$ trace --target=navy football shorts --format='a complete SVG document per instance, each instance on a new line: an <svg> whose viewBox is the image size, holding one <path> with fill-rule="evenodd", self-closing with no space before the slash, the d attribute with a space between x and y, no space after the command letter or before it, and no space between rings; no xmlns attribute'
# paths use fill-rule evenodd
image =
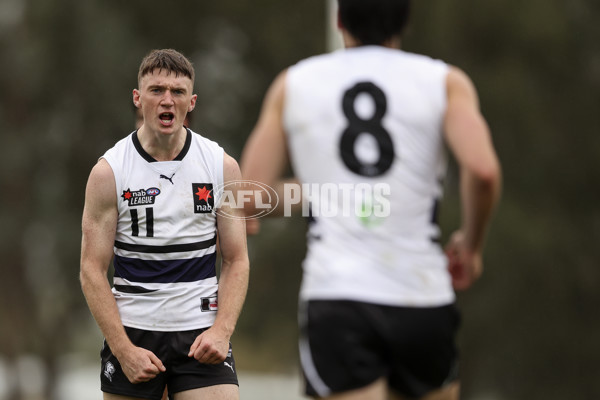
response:
<svg viewBox="0 0 600 400"><path fill-rule="evenodd" d="M458 378L458 357L455 338L460 321L460 316L454 304L440 307L394 307L350 301L315 300L300 304L300 354L307 395L313 397L322 397L332 394L364 387L383 377L394 391L407 397L420 397Z"/></svg>
<svg viewBox="0 0 600 400"><path fill-rule="evenodd" d="M204 387L223 384L233 384L238 385L237 375L231 345L226 360L220 364L203 364L192 358L188 357L189 349L198 335L202 333L205 329L177 332L171 332L149 331L126 327L126 331L134 344L152 351L165 365L166 371L150 381L136 384L132 384L123 373L119 362L113 354L105 341L101 353L102 368L101 373L101 390L108 393L152 400L161 400L166 384L168 388L169 397L173 398L173 393Z"/></svg>

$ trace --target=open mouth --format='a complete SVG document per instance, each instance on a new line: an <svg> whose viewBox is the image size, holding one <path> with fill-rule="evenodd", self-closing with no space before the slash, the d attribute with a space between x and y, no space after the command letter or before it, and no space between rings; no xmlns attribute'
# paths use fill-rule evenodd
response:
<svg viewBox="0 0 600 400"><path fill-rule="evenodd" d="M174 120L174 114L169 112L164 112L159 115L159 118L162 124L166 126L168 126L172 124Z"/></svg>

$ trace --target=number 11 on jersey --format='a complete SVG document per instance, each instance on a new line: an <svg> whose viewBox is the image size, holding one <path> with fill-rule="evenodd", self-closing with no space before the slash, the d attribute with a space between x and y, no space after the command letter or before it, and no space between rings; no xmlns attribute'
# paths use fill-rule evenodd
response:
<svg viewBox="0 0 600 400"><path fill-rule="evenodd" d="M145 208L146 220L146 237L154 237L154 226L153 228L154 223L153 208L149 207ZM134 208L130 209L131 220L131 224L132 236L139 237L139 223L138 210Z"/></svg>

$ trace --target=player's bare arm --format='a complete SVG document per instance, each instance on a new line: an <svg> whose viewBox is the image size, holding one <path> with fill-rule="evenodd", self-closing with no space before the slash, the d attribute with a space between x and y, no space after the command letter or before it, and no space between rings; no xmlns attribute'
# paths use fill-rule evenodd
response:
<svg viewBox="0 0 600 400"><path fill-rule="evenodd" d="M288 164L288 158L286 138L283 123L283 108L285 97L285 89L286 71L282 71L274 80L266 94L258 120L244 148L241 163L244 179L248 180L257 181L270 186L277 190L281 178ZM250 203L246 203L248 214L254 214L254 205ZM277 216L280 214L276 211L270 215Z"/></svg>
<svg viewBox="0 0 600 400"><path fill-rule="evenodd" d="M201 334L191 346L189 356L195 358L201 363L215 364L223 362L227 356L230 338L233 333L246 296L249 276L249 262L246 241L246 231L244 219L245 214L243 208L236 208L226 201L217 212L217 226L222 263L219 282L218 309L215 321L212 327ZM238 164L232 157L225 155L224 162L224 175L225 191L231 191L230 195L224 192L224 196L235 199L237 198L236 185L227 185L227 183L241 180L241 174Z"/></svg>
<svg viewBox="0 0 600 400"><path fill-rule="evenodd" d="M479 109L479 101L473 84L466 74L453 66L447 76L447 92L448 102L444 125L445 138L449 147L456 159L460 169L460 187L462 207L462 217L461 228L451 236L447 248L454 287L459 290L468 288L479 276L482 270L482 253L487 227L500 194L501 180L500 164L494 149L489 128Z"/></svg>
<svg viewBox="0 0 600 400"><path fill-rule="evenodd" d="M90 309L110 347L114 354L120 362L126 375L131 382L135 383L149 380L165 369L161 361L152 353L144 349L134 346L129 339L121 322L118 309L107 278L107 273L113 254L113 250L117 221L117 200L114 176L110 167L105 160L101 159L92 170L87 183L84 211L82 221L82 244L80 277L82 288Z"/></svg>

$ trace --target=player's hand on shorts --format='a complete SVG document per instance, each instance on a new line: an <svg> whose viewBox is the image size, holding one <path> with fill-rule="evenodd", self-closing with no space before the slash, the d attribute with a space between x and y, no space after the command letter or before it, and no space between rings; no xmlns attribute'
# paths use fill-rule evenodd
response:
<svg viewBox="0 0 600 400"><path fill-rule="evenodd" d="M149 381L154 378L160 373L166 371L166 369L160 359L152 352L143 348L134 346L134 347L122 356L119 360L123 371L131 383L135 384Z"/></svg>
<svg viewBox="0 0 600 400"><path fill-rule="evenodd" d="M481 252L476 252L467 248L464 238L464 235L461 231L457 231L452 234L448 243L445 248L445 252L448 258L448 269L452 279L452 283L455 290L463 290L467 289L480 277L483 268Z"/></svg>
<svg viewBox="0 0 600 400"><path fill-rule="evenodd" d="M191 346L188 356L194 358L201 363L210 364L218 364L224 362L229 352L229 341L226 336L217 332L216 328L209 328L197 337Z"/></svg>

